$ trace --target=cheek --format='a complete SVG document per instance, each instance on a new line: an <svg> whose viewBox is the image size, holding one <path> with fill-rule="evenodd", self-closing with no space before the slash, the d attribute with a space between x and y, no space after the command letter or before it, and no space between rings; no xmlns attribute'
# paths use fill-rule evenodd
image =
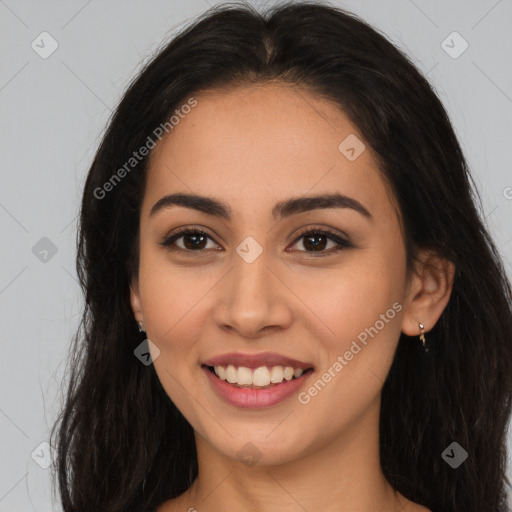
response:
<svg viewBox="0 0 512 512"><path fill-rule="evenodd" d="M208 301L207 293L214 283L208 276L197 277L198 271L194 274L194 270L178 268L170 264L165 255L142 249L139 272L139 287L148 337L160 350L159 356L154 361L154 367L163 386L167 393L180 409L187 406L186 393L195 384L190 376L200 358L195 341L199 339L206 316L203 312Z"/></svg>
<svg viewBox="0 0 512 512"><path fill-rule="evenodd" d="M351 424L363 415L372 405L378 402L382 388L390 369L400 334L401 326L402 305L397 301L391 302L385 293L380 296L362 294L352 303L341 302L333 307L330 325L337 334L322 337L323 353L321 365L298 398L302 414L322 418L325 437L334 436L347 425ZM313 437L317 425L309 424L308 430ZM367 299L361 303L358 299Z"/></svg>
<svg viewBox="0 0 512 512"><path fill-rule="evenodd" d="M317 325L317 340L322 342L323 353L320 367L314 386L307 389L302 402L315 401L320 409L336 404L345 411L352 410L351 414L359 408L364 407L377 397L388 374L400 335L403 306L402 302L405 283L403 268L405 257L401 252L368 251L366 255L354 260L345 271L340 270L334 279L334 274L317 281L314 289L307 294L309 304L313 304L315 322L310 325Z"/></svg>
<svg viewBox="0 0 512 512"><path fill-rule="evenodd" d="M401 331L401 322L403 306L400 302L387 294L380 295L372 293L367 295L363 294L357 296L351 295L353 302L348 302L340 298L340 302L331 304L330 316L326 316L326 320L332 333L322 338L325 355L322 361L322 372L328 372L343 375L343 379L347 379L356 384L364 381L371 374L375 375L379 380L384 381L393 357ZM326 374L326 380L331 378Z"/></svg>
<svg viewBox="0 0 512 512"><path fill-rule="evenodd" d="M365 329L370 328L376 324L379 331L394 338L400 331L399 324L395 319L402 308L400 302L403 297L405 282L401 266L401 256L395 253L395 262L379 253L367 251L348 260L346 266L319 272L314 276L293 278L294 290L307 307L304 317L310 329L315 327L318 333L330 349L329 351L342 349L360 334L363 342Z"/></svg>
<svg viewBox="0 0 512 512"><path fill-rule="evenodd" d="M208 292L216 282L206 276L198 277L198 271L193 275L193 270L182 269L172 266L159 255L144 254L142 251L139 272L139 286L148 338L157 345L160 352L154 360L154 368L165 392L186 418L199 429L202 424L201 408L196 406L202 395L201 390L197 388L196 364L201 357L196 342L200 338L204 323L208 317L206 310L208 306Z"/></svg>
<svg viewBox="0 0 512 512"><path fill-rule="evenodd" d="M166 349L170 351L187 349L187 345L192 344L195 334L200 331L203 320L200 315L208 301L208 293L214 286L218 279L211 273L202 272L201 266L183 267L171 264L164 251L154 251L148 249L141 251L141 257L139 273L139 286L144 315L148 329L148 333Z"/></svg>

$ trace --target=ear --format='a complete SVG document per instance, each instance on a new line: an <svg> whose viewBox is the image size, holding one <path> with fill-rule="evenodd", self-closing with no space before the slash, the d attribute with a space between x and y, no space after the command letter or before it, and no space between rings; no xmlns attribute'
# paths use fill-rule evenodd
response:
<svg viewBox="0 0 512 512"><path fill-rule="evenodd" d="M139 288L138 277L133 275L130 285L130 302L133 313L137 322L144 322L144 320L141 303Z"/></svg>
<svg viewBox="0 0 512 512"><path fill-rule="evenodd" d="M409 286L409 302L405 309L402 325L402 332L410 336L415 336L421 333L419 325L420 321L424 326L424 332L430 331L434 326L448 303L452 291L455 268L453 262L441 257L432 251L421 251L415 266L415 270L412 274Z"/></svg>

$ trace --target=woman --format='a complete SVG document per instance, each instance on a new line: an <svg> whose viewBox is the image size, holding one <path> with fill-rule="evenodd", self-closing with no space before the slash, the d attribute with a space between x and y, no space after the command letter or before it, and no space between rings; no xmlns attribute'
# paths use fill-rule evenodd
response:
<svg viewBox="0 0 512 512"><path fill-rule="evenodd" d="M512 344L511 292L500 259L477 210L467 165L445 111L429 84L397 48L355 16L330 6L307 3L277 7L263 15L244 5L214 7L162 49L133 82L115 112L88 174L81 211L77 266L87 302L80 331L76 337L66 406L54 429L59 456L57 476L64 510L127 511L222 510L505 511L505 432L510 413Z"/></svg>

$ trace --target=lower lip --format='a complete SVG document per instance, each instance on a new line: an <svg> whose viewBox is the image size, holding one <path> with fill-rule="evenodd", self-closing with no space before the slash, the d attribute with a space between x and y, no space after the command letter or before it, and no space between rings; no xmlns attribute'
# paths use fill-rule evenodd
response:
<svg viewBox="0 0 512 512"><path fill-rule="evenodd" d="M308 371L299 378L286 381L269 388L258 389L248 388L240 388L232 385L218 377L207 368L203 366L202 369L206 374L214 388L221 398L232 405L244 408L263 408L275 405L285 400L300 389L312 372Z"/></svg>

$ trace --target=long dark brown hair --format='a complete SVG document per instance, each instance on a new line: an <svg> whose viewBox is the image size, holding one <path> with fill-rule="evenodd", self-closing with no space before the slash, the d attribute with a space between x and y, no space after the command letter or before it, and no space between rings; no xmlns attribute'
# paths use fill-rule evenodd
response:
<svg viewBox="0 0 512 512"><path fill-rule="evenodd" d="M437 324L427 336L430 350L426 355L419 344L401 335L392 367L383 387L380 426L380 452L383 472L392 486L411 500L438 512L497 512L506 510L506 431L511 409L512 371L512 329L511 290L499 256L482 221L480 201L446 111L427 81L399 48L354 15L326 4L294 3L275 6L263 14L244 4L226 4L212 8L160 50L130 85L114 113L88 173L83 195L78 236L77 271L86 300L82 320L70 350L66 403L52 430L52 443L59 452L54 476L65 511L146 511L188 489L198 473L193 429L163 390L153 366L142 365L133 352L145 337L138 332L129 301L129 280L138 270L138 237L140 208L145 186L147 156L105 191L105 185L179 105L200 91L275 80L306 87L311 93L328 99L346 113L378 156L381 174L393 191L402 219L408 266L412 269L418 249L431 249L454 263L456 269L451 299ZM454 441L467 451L468 459L454 470L440 455Z"/></svg>

